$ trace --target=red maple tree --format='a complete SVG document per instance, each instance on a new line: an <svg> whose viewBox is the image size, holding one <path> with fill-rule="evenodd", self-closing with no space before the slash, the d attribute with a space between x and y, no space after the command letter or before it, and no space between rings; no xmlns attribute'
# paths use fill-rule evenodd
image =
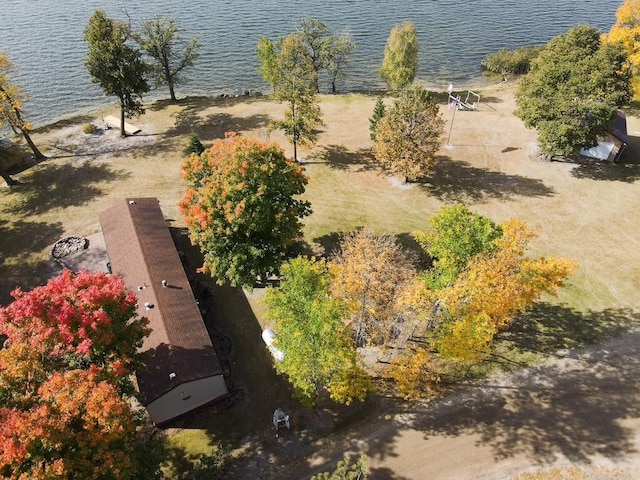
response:
<svg viewBox="0 0 640 480"><path fill-rule="evenodd" d="M65 269L59 276L28 292L17 289L12 293L15 300L9 305L0 309L0 399L0 477L14 479L68 478L73 479L149 479L157 477L159 470L154 455L157 446L142 438L137 429L140 422L130 406L127 395L131 390L130 374L142 364L138 350L149 331L146 319L137 316L135 294L128 292L121 277L101 273L82 272L75 274Z"/></svg>

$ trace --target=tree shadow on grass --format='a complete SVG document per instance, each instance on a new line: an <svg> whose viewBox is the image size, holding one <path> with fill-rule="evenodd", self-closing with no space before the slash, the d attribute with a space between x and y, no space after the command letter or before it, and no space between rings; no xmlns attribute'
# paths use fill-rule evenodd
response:
<svg viewBox="0 0 640 480"><path fill-rule="evenodd" d="M426 437L471 435L478 437L477 444L490 447L496 460L524 456L533 463L540 465L548 464L562 457L573 463L589 463L593 455L615 460L637 453L634 432L623 424L624 420L640 417L640 405L637 401L640 390L640 335L636 332L627 332L627 348L618 349L618 343L604 344L600 347L573 351L570 360L545 364L520 371L507 383L490 381L451 399L417 419L412 426L423 431Z"/></svg>
<svg viewBox="0 0 640 480"><path fill-rule="evenodd" d="M313 242L321 247L322 251L320 254L325 257L330 258L336 254L339 251L341 242L348 233L355 232L363 228L362 226L358 226L349 231L334 231L318 237L313 238Z"/></svg>
<svg viewBox="0 0 640 480"><path fill-rule="evenodd" d="M161 111L173 105L182 106L186 109L195 109L199 110L211 107L231 107L243 103L249 104L254 102L268 99L270 97L260 94L254 95L222 96L189 96L181 98L174 102L169 99L163 99L157 100L147 109L151 111Z"/></svg>
<svg viewBox="0 0 640 480"><path fill-rule="evenodd" d="M571 157L569 161L575 165L571 171L571 175L580 179L588 179L600 181L614 181L628 183L633 183L640 179L640 165L633 154L633 151L640 151L640 141L637 141L637 146L633 147L630 141L629 151L625 152L622 157L622 161L617 163L602 161L580 156Z"/></svg>
<svg viewBox="0 0 640 480"><path fill-rule="evenodd" d="M331 145L324 146L318 151L314 152L308 156L304 163L309 164L318 163L327 164L330 168L338 170L348 170L354 167L358 167L354 171L367 171L376 169L378 166L373 155L369 149L362 148L354 152L347 150L343 145Z"/></svg>
<svg viewBox="0 0 640 480"><path fill-rule="evenodd" d="M26 255L32 252L40 251L48 246L52 245L62 234L64 230L60 222L51 223L41 222L28 222L21 220L17 220L10 222L0 219L0 265L4 264L9 259L22 259Z"/></svg>
<svg viewBox="0 0 640 480"><path fill-rule="evenodd" d="M263 114L252 115L248 117L235 117L227 113L217 113L201 118L196 110L186 110L177 115L176 122L174 127L165 132L165 137L171 137L188 136L191 132L195 132L200 139L208 139L223 138L226 132L241 132L259 128L266 128L270 120L270 116Z"/></svg>
<svg viewBox="0 0 640 480"><path fill-rule="evenodd" d="M371 480L408 480L408 477L406 477L399 475L388 468L382 467L375 468L370 468L367 478Z"/></svg>
<svg viewBox="0 0 640 480"><path fill-rule="evenodd" d="M635 325L640 324L640 313L635 312L628 308L608 309L601 311L594 311L590 310L584 313L575 310L568 306L539 302L524 313L516 320L509 330L499 334L496 340L504 340L513 348L522 353L552 353L594 344L622 334Z"/></svg>
<svg viewBox="0 0 640 480"><path fill-rule="evenodd" d="M396 410L404 414L402 425L386 423L369 438L368 455L383 459L397 454L397 440L402 429L409 428L423 432L425 441L446 437L450 438L452 446L469 444L467 439L456 444L456 437L474 438L478 447L488 447L496 462L521 456L534 465L548 465L562 457L573 463L589 463L594 456L615 461L637 453L634 430L625 425L625 421L640 418L640 405L637 401L640 390L640 332L637 328L640 313L627 309L611 309L581 313L565 306L542 304L525 316L526 323L505 336L519 349L549 352L564 348L561 356L554 361L518 370L507 376L491 376L474 381L474 385L423 408L416 404L408 404Z"/></svg>
<svg viewBox="0 0 640 480"><path fill-rule="evenodd" d="M54 274L60 270L58 265L46 258L35 260L29 256L34 252L38 252L53 244L63 234L64 230L60 222L51 223L41 222L27 222L20 220L9 222L5 220L0 220L0 304L5 305L13 300L9 293L18 285L24 290L29 290L38 285L42 285Z"/></svg>
<svg viewBox="0 0 640 480"><path fill-rule="evenodd" d="M490 104L503 103L504 99L496 96L485 96L481 95L481 99L480 103L483 104Z"/></svg>
<svg viewBox="0 0 640 480"><path fill-rule="evenodd" d="M14 197L5 208L5 212L18 215L28 215L41 214L55 208L64 208L72 206L80 206L85 204L95 197L104 193L107 183L127 179L130 174L124 170L116 170L110 164L85 161L80 163L66 163L62 164L52 163L41 164L34 169L25 183L13 189L11 193Z"/></svg>
<svg viewBox="0 0 640 480"><path fill-rule="evenodd" d="M204 110L211 107L230 107L240 103L251 103L265 97L250 97L243 96L228 98L190 97L180 100L177 104L185 107L175 115L175 123L173 127L167 130L163 135L167 138L171 138L183 136L187 136L193 131L201 139L208 139L223 138L225 132L241 132L267 126L271 118L265 114L259 114L246 117L235 117L227 113L216 113L203 117L200 113ZM160 101L155 103L151 110L161 110L169 105L169 101Z"/></svg>
<svg viewBox="0 0 640 480"><path fill-rule="evenodd" d="M404 232L396 235L397 241L407 252L409 254L413 264L421 270L425 270L431 267L433 263L433 259L424 251L411 232ZM425 223L426 225L426 218Z"/></svg>
<svg viewBox="0 0 640 480"><path fill-rule="evenodd" d="M551 188L546 186L541 180L515 175L511 175L500 172L471 166L468 162L451 160L450 158L441 156L437 160L430 177L424 179L422 185L427 193L447 202L473 201L477 202L487 199L509 199L520 196L529 197L543 197L555 195L555 191Z"/></svg>

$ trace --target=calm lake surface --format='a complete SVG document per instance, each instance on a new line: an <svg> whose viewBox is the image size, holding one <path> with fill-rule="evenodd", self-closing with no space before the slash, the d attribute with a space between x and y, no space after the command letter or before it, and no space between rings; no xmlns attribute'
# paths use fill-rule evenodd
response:
<svg viewBox="0 0 640 480"><path fill-rule="evenodd" d="M273 39L292 30L303 16L321 18L335 33L349 29L356 48L346 71L347 77L337 84L341 91L385 87L377 75L387 37L392 26L406 19L412 20L417 29L420 48L418 79L431 88L444 90L450 81L457 86L482 84L480 61L487 54L500 48L543 43L577 24L586 23L607 32L615 20L615 11L622 0L426 0L400 1L363 0L321 1L281 0L242 1L120 0L0 0L0 49L8 52L10 60L20 69L12 78L24 86L31 98L26 107L29 119L36 125L46 124L69 115L116 103L113 98L106 98L95 84L91 83L82 62L86 52L82 32L93 10L103 8L110 17L129 18L134 26L154 17L171 17L183 29L186 37L197 37L202 45L201 56L194 68L186 72L188 83L177 88L177 96L231 94L247 90L268 91L258 72L254 51L258 38L263 35ZM163 88L151 92L148 98L168 97L168 91ZM329 90L326 83L320 87Z"/></svg>

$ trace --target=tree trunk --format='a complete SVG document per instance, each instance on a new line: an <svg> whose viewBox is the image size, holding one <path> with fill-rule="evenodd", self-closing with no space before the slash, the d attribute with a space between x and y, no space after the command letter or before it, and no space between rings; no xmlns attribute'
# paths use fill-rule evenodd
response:
<svg viewBox="0 0 640 480"><path fill-rule="evenodd" d="M36 160L41 160L45 158L46 158L46 156L40 152L40 151L34 143L31 138L29 134L26 130L22 130L23 137L24 137L32 151Z"/></svg>
<svg viewBox="0 0 640 480"><path fill-rule="evenodd" d="M121 137L126 137L125 124L125 111L124 100L122 97L121 100L120 121L121 129Z"/></svg>
<svg viewBox="0 0 640 480"><path fill-rule="evenodd" d="M174 78L171 74L169 63L169 59L164 56L162 63L163 72L165 79L166 83L169 88L171 101L174 102L177 100L175 95L174 86Z"/></svg>
<svg viewBox="0 0 640 480"><path fill-rule="evenodd" d="M11 178L10 175L3 171L0 171L0 177L2 177L9 187L14 186L19 184L19 182Z"/></svg>
<svg viewBox="0 0 640 480"><path fill-rule="evenodd" d="M292 101L291 105L291 109L292 115L291 114L292 124L292 143L294 151L293 158L295 162L298 162L297 155L297 127L296 108L295 101Z"/></svg>
<svg viewBox="0 0 640 480"><path fill-rule="evenodd" d="M335 94L336 92L336 79L334 78L331 83L332 87L332 93Z"/></svg>

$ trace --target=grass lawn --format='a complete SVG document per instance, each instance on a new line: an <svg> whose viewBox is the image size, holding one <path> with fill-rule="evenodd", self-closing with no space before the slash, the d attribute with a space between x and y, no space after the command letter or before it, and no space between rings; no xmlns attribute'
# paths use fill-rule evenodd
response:
<svg viewBox="0 0 640 480"><path fill-rule="evenodd" d="M325 125L316 147L301 154L310 181L305 196L312 204L313 214L305 220L305 242L315 252L330 252L340 234L364 225L378 232L398 235L405 245L412 247L411 231L427 228L426 218L442 205L461 201L497 222L516 215L540 231L531 251L535 255L559 255L573 258L580 266L556 298L545 298L503 339L498 353L514 366L531 359L538 351L547 352L578 346L583 342L594 342L624 331L640 319L640 137L640 118L629 117L630 144L620 165L546 162L536 156L535 133L526 129L514 115L514 84L504 84L483 90L479 112L457 112L451 131L450 148L442 148L433 175L421 183L406 185L378 170L371 157L368 124L377 97L363 94L321 96ZM229 129L266 140L268 119L280 116L285 108L264 98L238 98L230 99L188 98L175 105L158 101L139 119L130 121L142 127L142 134L122 139L112 130L89 136L81 133L81 124L90 121L101 127L101 117L115 110L65 121L36 132L33 138L49 159L17 175L22 185L3 189L0 199L0 303L10 302L9 292L17 285L27 289L44 282L59 268L48 259L48 250L58 238L71 234L87 236L99 230L98 214L123 196L156 196L172 225L183 225L176 206L184 187L178 173L190 131L195 131L205 146ZM232 357L240 373L236 379L246 398L223 415L205 411L179 425L184 429L171 438L175 448L189 455L211 451L221 440L237 449L239 457L264 446L264 428L251 425L273 411L270 395L294 408L286 384L272 373L259 334L262 320L261 291L248 294L232 289L221 289L216 311L221 318L219 327L236 345ZM293 150L278 131L270 135L291 155ZM441 106L448 133L453 111ZM252 333L249 340L237 333L238 324ZM357 407L343 418L359 418ZM249 411L260 411L253 419L247 417ZM239 377L255 375L251 382Z"/></svg>

